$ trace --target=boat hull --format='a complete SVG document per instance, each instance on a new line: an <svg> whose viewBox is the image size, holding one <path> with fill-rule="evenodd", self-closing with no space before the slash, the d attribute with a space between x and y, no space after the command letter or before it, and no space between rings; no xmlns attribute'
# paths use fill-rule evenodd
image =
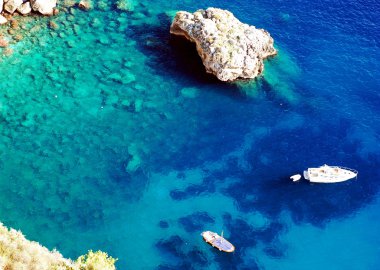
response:
<svg viewBox="0 0 380 270"><path fill-rule="evenodd" d="M218 249L221 251L230 253L235 251L235 247L228 241L224 238L213 232L209 231L206 231L201 234L205 242Z"/></svg>
<svg viewBox="0 0 380 270"><path fill-rule="evenodd" d="M346 181L357 177L358 172L352 169L340 167L338 166L331 166L325 165L318 168L310 168L303 173L305 179L306 179L313 183L337 183Z"/></svg>

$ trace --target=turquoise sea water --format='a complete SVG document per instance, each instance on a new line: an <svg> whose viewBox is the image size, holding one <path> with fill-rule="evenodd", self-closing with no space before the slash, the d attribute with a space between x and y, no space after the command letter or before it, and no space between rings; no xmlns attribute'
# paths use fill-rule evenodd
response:
<svg viewBox="0 0 380 270"><path fill-rule="evenodd" d="M379 3L371 1L211 1L207 6L197 1L168 2L159 0L153 3L144 1L134 3L132 12L117 10L112 2L103 3L90 12L73 9L56 17L31 20L23 23L29 35L12 47L13 55L1 57L0 70L0 219L4 224L21 230L27 237L51 248L56 248L68 257L75 258L90 249L101 249L118 258L117 269L380 269L380 238L379 234L380 130L379 59L380 30L376 18L380 11ZM265 76L251 83L223 84L205 73L194 47L169 35L171 16L175 10L194 11L209 6L229 9L242 21L269 30L280 55L265 62ZM305 182L293 183L287 177L311 166L325 164L351 166L359 171L359 180L333 185L312 185ZM223 254L203 243L200 234L204 230L222 232L236 247L235 254ZM57 29L48 28L49 21L55 21Z"/></svg>

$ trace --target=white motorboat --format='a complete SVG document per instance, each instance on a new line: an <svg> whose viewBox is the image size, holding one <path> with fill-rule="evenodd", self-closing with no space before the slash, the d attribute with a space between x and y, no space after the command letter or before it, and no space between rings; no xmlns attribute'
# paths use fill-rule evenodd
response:
<svg viewBox="0 0 380 270"><path fill-rule="evenodd" d="M337 166L332 166L324 165L317 168L308 168L308 169L304 171L304 178L310 181L310 182L321 183L334 183L346 181L357 177L358 173L356 170L348 168Z"/></svg>
<svg viewBox="0 0 380 270"><path fill-rule="evenodd" d="M220 251L229 252L234 252L235 248L232 244L223 237L223 232L221 237L216 233L210 231L206 231L201 234L204 240L204 241L208 243L214 247L219 249Z"/></svg>

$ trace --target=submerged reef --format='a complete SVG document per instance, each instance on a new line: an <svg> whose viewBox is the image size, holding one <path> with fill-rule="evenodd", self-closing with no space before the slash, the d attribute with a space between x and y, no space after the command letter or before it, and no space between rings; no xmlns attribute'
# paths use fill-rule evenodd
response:
<svg viewBox="0 0 380 270"><path fill-rule="evenodd" d="M239 79L253 79L262 73L264 69L263 59L278 54L273 45L273 39L267 31L263 29L259 29L241 22L229 11L216 8L209 8L205 10L200 9L192 14L188 12L182 11L177 12L170 28L170 33L175 35L182 36L195 43L198 53L202 60L207 72L215 75L220 81L233 81Z"/></svg>
<svg viewBox="0 0 380 270"><path fill-rule="evenodd" d="M0 269L9 269L48 270L52 269L79 270L111 270L116 269L115 265L116 259L110 257L107 253L100 251L95 252L91 251L75 260L67 259L63 257L61 253L56 250L51 251L37 242L27 240L21 232L13 229L9 229L0 222ZM21 54L25 54L29 53L28 46L39 47L44 47L43 39L46 35L46 31L56 31L60 26L54 20L58 17L45 18L39 15L51 16L59 13L57 6L57 0L32 0L28 1L8 0L4 1L0 0L0 44L3 56L9 56L13 54L14 45L26 37L28 41L21 47ZM74 1L61 1L59 8L64 13L73 13L73 8L82 7ZM86 5L87 1L81 1L81 5ZM43 27L46 23L48 19L48 27ZM4 67L8 64L4 62Z"/></svg>
<svg viewBox="0 0 380 270"><path fill-rule="evenodd" d="M46 270L56 269L65 270L112 270L116 269L114 264L116 260L110 257L106 253L99 251L96 252L90 251L85 255L79 257L75 262L69 259L65 259L57 250L50 251L36 242L27 240L22 234L22 233L13 229L9 229L0 223L0 269L13 269Z"/></svg>

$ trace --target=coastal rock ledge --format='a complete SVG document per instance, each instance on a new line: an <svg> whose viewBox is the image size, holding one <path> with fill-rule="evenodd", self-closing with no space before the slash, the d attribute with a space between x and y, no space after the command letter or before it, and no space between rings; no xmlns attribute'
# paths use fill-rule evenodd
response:
<svg viewBox="0 0 380 270"><path fill-rule="evenodd" d="M192 14L188 12L182 11L177 12L170 29L170 33L175 35L182 36L191 41L196 43L196 47L205 67L207 72L214 74L220 81L233 81L239 79L252 79L261 74L264 69L263 59L278 54L273 45L273 39L267 31L263 29L259 29L241 22L229 11L216 8L209 8L205 10L200 9Z"/></svg>

